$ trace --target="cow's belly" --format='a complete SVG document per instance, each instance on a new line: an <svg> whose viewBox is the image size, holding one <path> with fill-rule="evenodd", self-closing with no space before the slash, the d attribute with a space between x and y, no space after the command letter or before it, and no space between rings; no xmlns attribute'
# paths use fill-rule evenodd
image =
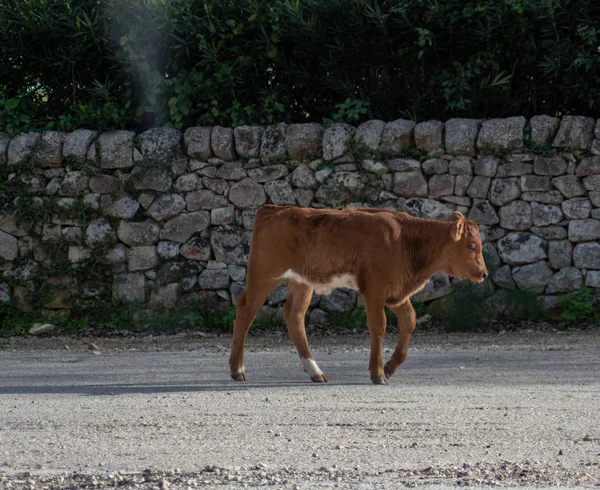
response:
<svg viewBox="0 0 600 490"><path fill-rule="evenodd" d="M334 276L326 283L321 283L315 282L297 273L293 269L288 269L281 277L280 279L291 280L305 284L312 287L318 294L326 295L331 294L332 290L336 288L346 288L358 291L358 287L355 276L348 274L342 274Z"/></svg>

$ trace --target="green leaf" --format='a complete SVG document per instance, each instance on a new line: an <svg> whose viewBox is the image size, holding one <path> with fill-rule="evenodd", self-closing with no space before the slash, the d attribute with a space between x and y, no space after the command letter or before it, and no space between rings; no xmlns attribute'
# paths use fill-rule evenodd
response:
<svg viewBox="0 0 600 490"><path fill-rule="evenodd" d="M11 100L10 98L6 104L6 108L9 110L13 110L16 109L19 105L20 104L20 100L16 98L12 98Z"/></svg>

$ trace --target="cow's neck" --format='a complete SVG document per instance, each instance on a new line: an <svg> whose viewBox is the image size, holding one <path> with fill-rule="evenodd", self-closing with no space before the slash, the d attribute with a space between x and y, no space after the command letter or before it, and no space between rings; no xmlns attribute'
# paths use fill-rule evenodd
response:
<svg viewBox="0 0 600 490"><path fill-rule="evenodd" d="M424 220L419 220L412 226L406 228L407 232L405 236L407 240L408 250L409 250L407 268L410 272L412 277L417 281L426 280L434 274L443 270L447 262L446 251L450 238L450 230L452 226L452 222L435 222Z"/></svg>

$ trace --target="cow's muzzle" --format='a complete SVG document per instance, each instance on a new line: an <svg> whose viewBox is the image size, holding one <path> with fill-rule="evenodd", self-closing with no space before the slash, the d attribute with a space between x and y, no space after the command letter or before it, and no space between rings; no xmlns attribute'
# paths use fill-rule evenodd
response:
<svg viewBox="0 0 600 490"><path fill-rule="evenodd" d="M480 283L484 281L488 276L489 275L487 271L483 271L481 272L476 273L472 276L471 277L471 281L473 282Z"/></svg>

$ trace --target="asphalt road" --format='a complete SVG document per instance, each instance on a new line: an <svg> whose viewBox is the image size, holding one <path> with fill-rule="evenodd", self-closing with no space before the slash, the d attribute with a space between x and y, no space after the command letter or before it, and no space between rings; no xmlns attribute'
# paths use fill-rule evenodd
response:
<svg viewBox="0 0 600 490"><path fill-rule="evenodd" d="M237 383L229 379L226 348L216 346L155 352L105 351L96 355L80 347L68 351L0 349L0 488L29 471L29 479L74 471L103 478L129 478L148 468L146 476L157 473L154 484L182 488L216 484L234 487L272 485L288 488L391 488L397 484L475 484L595 486L600 483L600 353L596 346L562 350L533 348L484 350L466 346L436 350L415 348L388 386L374 386L369 383L368 352L339 338L314 349L317 360L330 381L324 385L311 384L289 344L267 350L260 347L249 350L246 360L247 383Z"/></svg>

